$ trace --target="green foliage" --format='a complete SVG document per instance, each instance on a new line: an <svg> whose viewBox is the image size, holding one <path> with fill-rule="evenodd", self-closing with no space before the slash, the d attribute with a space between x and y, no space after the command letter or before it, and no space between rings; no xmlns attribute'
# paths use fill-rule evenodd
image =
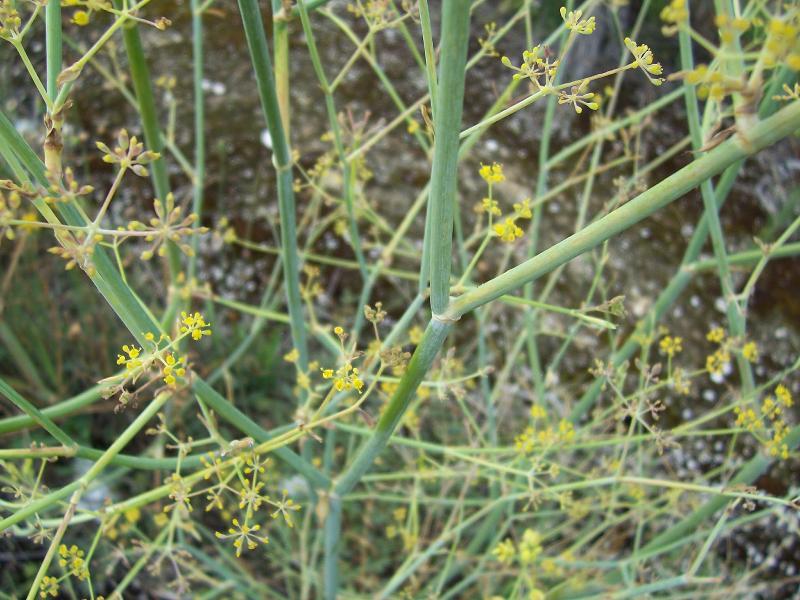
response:
<svg viewBox="0 0 800 600"><path fill-rule="evenodd" d="M177 596L523 598L701 596L715 592L779 597L794 580L721 550L754 523L793 519L799 482L791 474L800 437L796 414L797 331L773 346L771 324L754 314L755 291L770 291L769 264L798 256L796 190L779 189L784 202L756 244L734 242L723 206L749 163L759 176L771 176L753 157L764 156L785 177L799 124L800 6L759 1L698 3L611 0L570 3L375 0L271 2L267 14L256 0L191 2L174 10L180 45L191 46L192 68L154 77L162 32L173 24L146 1L71 0L27 3L0 0L0 52L10 95L0 98L0 394L7 408L0 422L0 530L6 554L20 557L0 575L3 590L15 596L117 598L152 590ZM242 96L261 108L270 157L234 145L216 165L207 74L218 27L236 29L241 61L224 59L251 86L227 97L230 121ZM656 237L625 256L626 278L609 265L638 223L650 218ZM670 316L681 296L706 279L700 315L691 323ZM680 201L686 232L668 246L670 204ZM391 152L423 165L408 182L395 175L407 166ZM651 298L642 295L649 269L663 276ZM99 105L108 110L97 129L82 120ZM237 202L249 185L259 206L254 213ZM252 119L242 142L255 140L261 121ZM25 110L44 126L26 131ZM364 70L378 83L374 89L359 82ZM524 169L512 157L532 150ZM115 115L111 99L131 105ZM192 83L188 102L177 81Z"/></svg>

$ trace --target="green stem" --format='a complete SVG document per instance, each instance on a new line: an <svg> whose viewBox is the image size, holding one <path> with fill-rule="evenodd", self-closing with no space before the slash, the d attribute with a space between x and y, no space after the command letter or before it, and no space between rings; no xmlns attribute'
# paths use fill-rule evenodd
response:
<svg viewBox="0 0 800 600"><path fill-rule="evenodd" d="M62 68L62 43L61 8L61 4L59 0L48 0L45 15L46 39L47 73L47 92L51 102L56 98L58 90L57 85L57 78Z"/></svg>
<svg viewBox="0 0 800 600"><path fill-rule="evenodd" d="M138 26L134 24L123 28L123 39L128 61L130 73L137 101L146 147L151 150L163 155L164 147L149 69L144 53ZM161 156L148 165L152 181L157 197L164 201L171 190L165 157ZM170 240L167 244L170 279L174 285L181 270L179 249ZM173 306L168 311L163 322L168 323L178 306ZM123 6L123 0L114 0L115 7L120 10ZM124 21L119 17L118 22Z"/></svg>
<svg viewBox="0 0 800 600"><path fill-rule="evenodd" d="M67 434L47 416L26 399L21 396L9 385L0 377L0 392L9 400L55 438L58 441L65 446L71 447L76 445L72 438Z"/></svg>
<svg viewBox="0 0 800 600"><path fill-rule="evenodd" d="M199 227L203 206L205 178L205 102L203 86L204 68L203 31L203 14L199 9L199 0L191 0L192 22L193 95L194 99L194 166L192 211L198 217L193 226L194 230ZM193 252L188 261L188 277L191 282L196 273L197 252L199 239L196 233L192 236L191 245Z"/></svg>
<svg viewBox="0 0 800 600"><path fill-rule="evenodd" d="M745 321L741 306L735 297L723 232L715 199L713 184L709 178L700 184L700 190L714 253L717 263L718 276L725 301L731 333L734 337L742 337L745 333ZM703 145L704 133L702 129L694 85L684 85L687 116L692 144L695 152L699 152ZM694 62L691 45L691 39L684 27L680 29L679 36L681 66L684 71L694 70ZM749 363L744 357L737 354L736 359L744 390L749 392L754 386L753 374Z"/></svg>
<svg viewBox="0 0 800 600"><path fill-rule="evenodd" d="M789 135L800 126L800 101L795 101L771 117L760 122L747 133L747 141L744 145L739 137L729 140L712 151L673 174L614 211L595 221L571 236L492 280L457 298L450 304L444 316L448 319L458 319L464 314L502 295L514 290L593 248L679 198L706 180L733 164Z"/></svg>
<svg viewBox="0 0 800 600"><path fill-rule="evenodd" d="M253 0L239 0L239 7L258 86L259 96L273 144L273 161L278 182L278 192L283 268L291 332L294 348L298 350L300 357L298 363L302 370L306 369L308 362L308 353L303 314L303 302L300 294L295 205L294 199L291 155L282 122L269 53L257 1Z"/></svg>
<svg viewBox="0 0 800 600"><path fill-rule="evenodd" d="M432 39L432 34L429 9L427 0L420 0L418 4L419 8L420 24L422 32L425 61L426 71L426 75L432 107L436 106L438 91L436 68L435 51Z"/></svg>
<svg viewBox="0 0 800 600"><path fill-rule="evenodd" d="M430 229L430 245L431 308L434 315L442 314L448 307L452 250L453 216L457 190L457 171L460 127L462 115L465 79L465 71L469 34L470 0L452 0L443 6L440 65L438 79L440 88L435 111L435 143L428 208L431 214Z"/></svg>

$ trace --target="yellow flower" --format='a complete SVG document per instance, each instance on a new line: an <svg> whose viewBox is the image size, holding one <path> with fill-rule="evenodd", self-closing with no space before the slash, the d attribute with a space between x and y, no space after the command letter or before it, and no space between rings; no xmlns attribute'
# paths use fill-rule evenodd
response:
<svg viewBox="0 0 800 600"><path fill-rule="evenodd" d="M596 21L594 15L588 19L581 19L583 11L579 10L571 11L567 12L566 7L560 7L560 13L566 25L567 29L581 35L588 35L592 34L596 26Z"/></svg>
<svg viewBox="0 0 800 600"><path fill-rule="evenodd" d="M502 241L511 243L522 236L524 232L521 228L517 226L513 218L506 218L503 223L499 223L493 226L493 231L500 237Z"/></svg>
<svg viewBox="0 0 800 600"><path fill-rule="evenodd" d="M537 532L531 529L526 529L523 534L522 540L519 545L519 553L520 563L527 564L533 563L542 551L541 540L541 535Z"/></svg>
<svg viewBox="0 0 800 600"><path fill-rule="evenodd" d="M267 544L269 539L256 533L260 530L261 526L257 524L251 526L246 523L241 525L237 518L233 518L232 523L233 527L228 528L228 534L224 534L220 532L215 532L216 538L223 539L233 538L233 544L236 549L236 556L240 557L245 544L248 549L252 550L256 548L259 542Z"/></svg>
<svg viewBox="0 0 800 600"><path fill-rule="evenodd" d="M477 212L485 212L492 215L497 216L501 216L501 211L498 202L492 199L487 197L488 198L483 198L481 204L476 207Z"/></svg>
<svg viewBox="0 0 800 600"><path fill-rule="evenodd" d="M193 340L198 341L204 336L211 335L210 324L205 321L203 316L198 311L191 315L190 315L185 312L181 312L181 321L182 325L180 328L180 333L190 333Z"/></svg>
<svg viewBox="0 0 800 600"><path fill-rule="evenodd" d="M142 361L138 358L142 349L132 346L124 345L122 348L123 352L128 355L126 358L123 354L118 354L116 365L125 365L127 370L132 370L142 365Z"/></svg>
<svg viewBox="0 0 800 600"><path fill-rule="evenodd" d="M667 24L662 28L662 32L666 35L673 35L677 30L679 25L687 21L689 17L688 11L686 5L686 0L672 0L669 4L663 8L660 14L660 19Z"/></svg>
<svg viewBox="0 0 800 600"><path fill-rule="evenodd" d="M486 165L482 164L479 172L480 175L488 184L499 183L505 180L502 167L501 165L495 162L491 165Z"/></svg>
<svg viewBox="0 0 800 600"><path fill-rule="evenodd" d="M575 432L573 423L570 420L563 419L559 422L558 435L561 441L568 442L573 440L575 436Z"/></svg>
<svg viewBox="0 0 800 600"><path fill-rule="evenodd" d="M513 207L517 218L526 219L532 218L531 202L529 198L525 198L521 203L514 203Z"/></svg>
<svg viewBox="0 0 800 600"><path fill-rule="evenodd" d="M734 411L737 416L736 422L736 426L744 428L751 432L759 430L763 428L763 422L756 414L752 408L744 409L744 410L737 406Z"/></svg>
<svg viewBox="0 0 800 600"><path fill-rule="evenodd" d="M291 363L296 363L300 356L299 351L295 348L288 353L283 356L284 360Z"/></svg>
<svg viewBox="0 0 800 600"><path fill-rule="evenodd" d="M506 539L498 544L493 550L492 553L500 563L507 564L512 562L516 553L516 549L512 540Z"/></svg>
<svg viewBox="0 0 800 600"><path fill-rule="evenodd" d="M706 369L710 374L720 376L722 375L724 366L730 362L730 353L722 347L713 354L708 356L706 360Z"/></svg>
<svg viewBox="0 0 800 600"><path fill-rule="evenodd" d="M790 391L783 384L779 384L775 390L775 394L778 400L784 407L789 408L793 406L793 399Z"/></svg>
<svg viewBox="0 0 800 600"><path fill-rule="evenodd" d="M90 20L89 12L82 10L77 10L73 15L71 22L79 26L84 26L88 24Z"/></svg>
<svg viewBox="0 0 800 600"><path fill-rule="evenodd" d="M707 340L715 343L719 343L723 342L725 338L725 334L724 330L720 327L712 328L708 333L706 337Z"/></svg>
<svg viewBox="0 0 800 600"><path fill-rule="evenodd" d="M547 418L547 412L545 408L540 405L533 405L530 410L530 415L532 419L537 420L542 420Z"/></svg>
<svg viewBox="0 0 800 600"><path fill-rule="evenodd" d="M59 546L59 565L64 568L72 575L82 581L89 576L88 566L84 558L84 552L74 545L68 548L64 543Z"/></svg>
<svg viewBox="0 0 800 600"><path fill-rule="evenodd" d="M660 342L660 348L661 352L671 358L682 351L682 337L665 336Z"/></svg>
<svg viewBox="0 0 800 600"><path fill-rule="evenodd" d="M660 63L654 62L654 58L651 49L645 44L637 45L636 42L629 38L625 38L624 42L629 51L633 54L635 61L631 64L640 68L654 85L661 85L665 79L651 76L654 75L659 75L664 72Z"/></svg>
<svg viewBox="0 0 800 600"><path fill-rule="evenodd" d="M348 391L355 388L359 393L363 390L364 383L360 378L359 369L352 367L352 363L348 362L335 371L332 369L321 369L322 375L324 379L333 379L334 386L337 391Z"/></svg>
<svg viewBox="0 0 800 600"><path fill-rule="evenodd" d="M592 92L588 92L588 80L584 80L578 85L571 86L570 92L559 92L558 104L572 104L577 114L581 114L583 111L582 105L590 109L595 111L599 109L599 104L595 99L597 95Z"/></svg>
<svg viewBox="0 0 800 600"><path fill-rule="evenodd" d="M169 352L164 357L165 364L162 368L163 381L169 386L176 386L178 377L183 377L186 373L185 368L179 365L184 361L184 358L176 359L173 353Z"/></svg>
<svg viewBox="0 0 800 600"><path fill-rule="evenodd" d="M752 363L757 362L759 357L757 344L752 341L745 344L742 349L742 354L745 359Z"/></svg>
<svg viewBox="0 0 800 600"><path fill-rule="evenodd" d="M58 597L59 588L58 579L54 577L46 576L42 580L40 586L40 590L39 594L40 598L45 598L49 595L53 597Z"/></svg>
<svg viewBox="0 0 800 600"><path fill-rule="evenodd" d="M422 340L424 332L422 328L416 325L408 331L409 339L410 343L414 345L418 345Z"/></svg>

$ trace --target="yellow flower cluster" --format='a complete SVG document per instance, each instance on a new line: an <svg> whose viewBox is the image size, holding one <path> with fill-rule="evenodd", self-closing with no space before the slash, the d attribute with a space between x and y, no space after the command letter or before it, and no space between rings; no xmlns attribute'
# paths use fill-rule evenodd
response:
<svg viewBox="0 0 800 600"><path fill-rule="evenodd" d="M403 548L407 551L411 551L416 543L418 538L416 534L409 528L405 524L407 513L406 507L401 507L394 510L392 514L393 519L393 523L386 527L386 535L388 539L393 539L400 536L403 542Z"/></svg>
<svg viewBox="0 0 800 600"><path fill-rule="evenodd" d="M500 563L509 564L513 561L516 554L516 547L511 539L506 539L498 544L493 550L492 553Z"/></svg>
<svg viewBox="0 0 800 600"><path fill-rule="evenodd" d="M742 409L740 407L736 407L734 411L737 416L736 425L745 429L753 433L758 431L764 427L763 422L752 408Z"/></svg>
<svg viewBox="0 0 800 600"><path fill-rule="evenodd" d="M537 431L537 427L529 426L520 434L516 436L514 440L515 448L521 455L532 453L537 445L543 447L551 446L560 443L565 443L574 440L575 436L575 431L573 423L566 419L562 419L559 423L557 427L547 426ZM531 415L534 420L541 420L546 418L546 412L541 407L535 406L531 410Z"/></svg>
<svg viewBox="0 0 800 600"><path fill-rule="evenodd" d="M731 360L731 351L740 352L743 357L748 361L752 363L758 362L759 358L759 348L757 343L753 341L748 341L742 344L739 340L727 338L723 329L717 326L708 332L706 339L714 343L719 344L719 348L713 353L706 358L706 370L712 375L723 376L724 368Z"/></svg>
<svg viewBox="0 0 800 600"><path fill-rule="evenodd" d="M542 420L547 418L547 412L545 408L540 405L533 405L530 410L530 415L533 420Z"/></svg>
<svg viewBox="0 0 800 600"><path fill-rule="evenodd" d="M682 351L682 338L677 336L673 337L668 335L661 339L659 345L661 353L671 358Z"/></svg>
<svg viewBox="0 0 800 600"><path fill-rule="evenodd" d="M360 393L365 383L360 378L359 369L352 366L349 361L335 371L332 369L321 369L323 378L326 379L333 379L334 386L337 391L343 391L355 389Z"/></svg>
<svg viewBox="0 0 800 600"><path fill-rule="evenodd" d="M558 104L572 104L573 107L577 114L582 114L584 106L594 111L598 110L600 105L598 101L600 96L592 92L588 92L589 80L583 80L580 84L571 86L569 93L563 91L559 92Z"/></svg>
<svg viewBox="0 0 800 600"><path fill-rule="evenodd" d="M73 15L71 22L76 25L81 26L87 25L90 21L90 15L87 11L81 10L77 10Z"/></svg>
<svg viewBox="0 0 800 600"><path fill-rule="evenodd" d="M724 372L724 367L731 362L731 357L728 348L728 342L724 331L721 327L716 327L708 332L706 339L721 346L717 350L706 358L706 369L709 374L717 376L722 376Z"/></svg>
<svg viewBox="0 0 800 600"><path fill-rule="evenodd" d="M82 581L89 576L88 566L84 558L84 552L74 545L68 548L63 543L59 547L59 565L75 577Z"/></svg>
<svg viewBox="0 0 800 600"><path fill-rule="evenodd" d="M499 183L505 181L505 178L502 166L496 162L491 165L487 165L481 164L481 167L479 171L480 176L489 184Z"/></svg>
<svg viewBox="0 0 800 600"><path fill-rule="evenodd" d="M514 218L507 217L502 223L498 223L493 226L493 231L499 236L502 241L510 243L523 236L524 232L515 222Z"/></svg>
<svg viewBox="0 0 800 600"><path fill-rule="evenodd" d="M501 542L493 549L492 553L501 563L508 564L512 563L515 558L523 565L528 565L533 564L542 552L541 539L541 534L532 529L528 528L523 533L521 541L515 546L514 542L509 538Z"/></svg>
<svg viewBox="0 0 800 600"><path fill-rule="evenodd" d="M652 84L658 86L664 82L664 78L654 77L652 75L660 75L664 72L660 63L654 62L653 54L649 47L645 44L638 44L630 38L625 38L624 42L629 51L634 55L634 61L631 66L639 67L645 74Z"/></svg>
<svg viewBox="0 0 800 600"><path fill-rule="evenodd" d="M529 50L523 51L522 57L523 61L520 67L516 67L506 55L500 59L503 65L517 72L512 76L513 80L518 80L524 78L528 78L540 90L552 90L553 81L557 71L559 63L557 59L552 62L546 56L546 50L538 44ZM544 77L544 82L539 81Z"/></svg>
<svg viewBox="0 0 800 600"><path fill-rule="evenodd" d="M14 39L19 33L19 28L22 22L20 15L12 1L8 0L3 0L0 4L0 38L8 40Z"/></svg>
<svg viewBox="0 0 800 600"><path fill-rule="evenodd" d="M711 69L705 64L699 64L692 70L684 73L684 79L688 84L697 86L697 95L699 99L704 100L708 98L714 101L719 102L732 92L740 91L742 87L741 81L724 75L718 68Z"/></svg>
<svg viewBox="0 0 800 600"><path fill-rule="evenodd" d="M789 456L789 447L784 441L789 428L784 418L784 410L793 406L793 399L790 391L781 383L774 389L775 396L766 396L760 406L760 418L753 409L736 407L734 411L737 416L736 425L745 429L758 436L759 432L765 429L765 422L770 424L767 429L771 429L771 437L763 441L769 455L773 457L779 457L785 461Z"/></svg>
<svg viewBox="0 0 800 600"><path fill-rule="evenodd" d="M796 8L783 18L772 18L767 27L768 37L764 47L764 62L767 67L773 67L782 62L795 71L800 71L800 12Z"/></svg>
<svg viewBox="0 0 800 600"><path fill-rule="evenodd" d="M689 15L685 0L672 0L661 10L660 17L665 24L662 28L663 35L672 35L677 32L678 28L688 21Z"/></svg>
<svg viewBox="0 0 800 600"><path fill-rule="evenodd" d="M512 204L514 209L516 218L524 219L528 219L532 218L532 212L531 201L528 197L521 202Z"/></svg>
<svg viewBox="0 0 800 600"><path fill-rule="evenodd" d="M255 522L259 510L269 506L273 511L269 514L273 520L281 516L289 527L294 527L293 514L302 508L288 496L288 491L284 489L281 498L275 499L264 493L263 489L270 476L258 478L266 472L265 466L269 463L269 459L263 459L253 451L254 441L250 438L231 441L229 447L221 456L239 457L235 464L223 463L219 454L209 454L208 458L202 457L201 461L206 470L204 476L207 481L213 475L218 480L217 484L206 490L208 503L205 510L217 509L225 521L230 521L231 525L226 532L218 531L214 535L219 539L231 539L238 558L245 549L253 550L260 544L270 543L268 537L261 533L262 525ZM225 497L226 492L234 496L233 501L242 512L243 517L234 517L226 507L230 506ZM229 483L234 473L239 473L238 486ZM188 487L184 487L184 493L188 493ZM231 471L225 472L228 467Z"/></svg>
<svg viewBox="0 0 800 600"><path fill-rule="evenodd" d="M499 203L491 198L487 197L482 199L481 203L475 206L475 212L484 213L484 212L493 216L497 216L501 215L501 211L499 207Z"/></svg>
<svg viewBox="0 0 800 600"><path fill-rule="evenodd" d="M185 312L181 312L181 320L180 333L190 333L193 340L198 341L204 336L212 335L211 334L210 324L205 321L203 316L198 311L190 315Z"/></svg>
<svg viewBox="0 0 800 600"><path fill-rule="evenodd" d="M560 9L560 13L567 29L581 35L591 35L594 31L596 27L596 21L594 16L587 19L581 19L584 11L576 10L567 12L567 8L562 6Z"/></svg>
<svg viewBox="0 0 800 600"><path fill-rule="evenodd" d="M237 518L232 518L232 526L228 530L228 534L224 534L220 532L215 532L217 539L224 539L233 538L233 545L236 550L236 556L240 557L245 544L249 550L255 549L259 542L266 544L269 542L268 537L257 534L261 527L259 524L250 525L246 524L241 524Z"/></svg>
<svg viewBox="0 0 800 600"><path fill-rule="evenodd" d="M113 518L104 532L105 536L112 541L118 539L120 535L124 535L130 532L141 517L141 513L140 509L136 507L132 507L122 512L119 519L120 513L117 513L117 517Z"/></svg>
<svg viewBox="0 0 800 600"><path fill-rule="evenodd" d="M116 365L125 365L127 370L132 370L143 365L142 361L139 357L143 348L127 345L123 345L122 350L127 356L122 354L118 354Z"/></svg>
<svg viewBox="0 0 800 600"><path fill-rule="evenodd" d="M181 365L185 360L184 356L176 359L173 353L169 352L164 357L165 364L162 368L163 379L166 384L174 387L177 383L177 378L185 377L186 369Z"/></svg>
<svg viewBox="0 0 800 600"><path fill-rule="evenodd" d="M758 362L759 352L758 347L755 341L751 341L744 344L742 348L742 354L745 359L752 363Z"/></svg>
<svg viewBox="0 0 800 600"><path fill-rule="evenodd" d="M40 590L39 594L40 598L45 598L49 595L53 597L57 597L59 592L59 583L57 577L45 576L42 580L40 586Z"/></svg>
<svg viewBox="0 0 800 600"><path fill-rule="evenodd" d="M39 598L47 598L48 594L54 598L58 595L58 580L54 577L49 577L46 575L42 578L42 582L39 588Z"/></svg>

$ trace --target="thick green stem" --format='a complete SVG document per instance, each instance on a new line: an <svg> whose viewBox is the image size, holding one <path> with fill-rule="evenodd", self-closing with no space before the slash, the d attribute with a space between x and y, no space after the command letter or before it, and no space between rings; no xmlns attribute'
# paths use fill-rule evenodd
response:
<svg viewBox="0 0 800 600"><path fill-rule="evenodd" d="M301 354L298 362L302 370L306 369L308 362L308 352L299 282L299 263L297 249L297 237L291 154L282 121L280 108L275 86L271 62L257 1L253 0L238 0L250 54L257 81L260 100L272 141L273 149L273 162L276 171L278 192L283 268L291 332L294 347Z"/></svg>
<svg viewBox="0 0 800 600"><path fill-rule="evenodd" d="M451 0L443 5L442 32L440 45L441 54L438 78L439 90L435 112L435 143L428 208L431 214L430 225L430 252L431 306L433 314L442 314L448 306L452 252L453 217L457 188L457 173L459 141L465 82L465 70L469 37L470 2L466 0Z"/></svg>
<svg viewBox="0 0 800 600"><path fill-rule="evenodd" d="M591 249L679 198L709 178L719 173L729 166L789 135L800 126L800 102L795 101L771 117L757 124L748 132L726 142L704 156L694 161L614 211L590 224L580 231L505 273L454 300L444 314L447 319L457 319L467 312L518 288ZM746 141L741 140L746 134Z"/></svg>
<svg viewBox="0 0 800 600"><path fill-rule="evenodd" d="M734 290L722 228L715 199L714 187L710 178L700 184L700 190L714 253L717 263L718 276L726 306L731 333L735 337L744 337L746 325L741 306L735 297ZM684 88L687 111L687 120L694 150L698 153L703 145L704 134L701 123L696 94L694 86L686 85ZM679 33L681 65L684 71L694 70L694 61L689 33L683 27ZM752 390L754 383L752 371L749 362L738 354L736 358L739 372L745 392Z"/></svg>
<svg viewBox="0 0 800 600"><path fill-rule="evenodd" d="M197 215L198 219L193 225L195 229L200 226L200 218L203 206L205 178L205 108L203 84L204 70L203 31L203 14L199 8L199 0L191 0L192 19L193 77L194 117L194 168L192 212ZM198 244L199 239L196 233L192 238L191 245L193 252L188 261L188 273L190 282L195 276Z"/></svg>
<svg viewBox="0 0 800 600"><path fill-rule="evenodd" d="M58 91L57 82L57 78L62 68L62 48L61 5L60 0L48 0L45 15L46 37L47 71L47 92L51 102L55 100Z"/></svg>
<svg viewBox="0 0 800 600"><path fill-rule="evenodd" d="M356 485L371 466L377 457L385 448L420 384L431 367L453 325L433 319L429 323L422 340L417 347L397 388L386 406L376 427L367 441L362 445L353 461L334 482L331 493L332 499L337 500L348 493ZM329 586L336 582L336 552L340 535L341 515L337 512L331 512L326 519L325 534L325 547L332 552L325 555L325 577ZM325 587L325 599L334 599L338 590L334 587Z"/></svg>

